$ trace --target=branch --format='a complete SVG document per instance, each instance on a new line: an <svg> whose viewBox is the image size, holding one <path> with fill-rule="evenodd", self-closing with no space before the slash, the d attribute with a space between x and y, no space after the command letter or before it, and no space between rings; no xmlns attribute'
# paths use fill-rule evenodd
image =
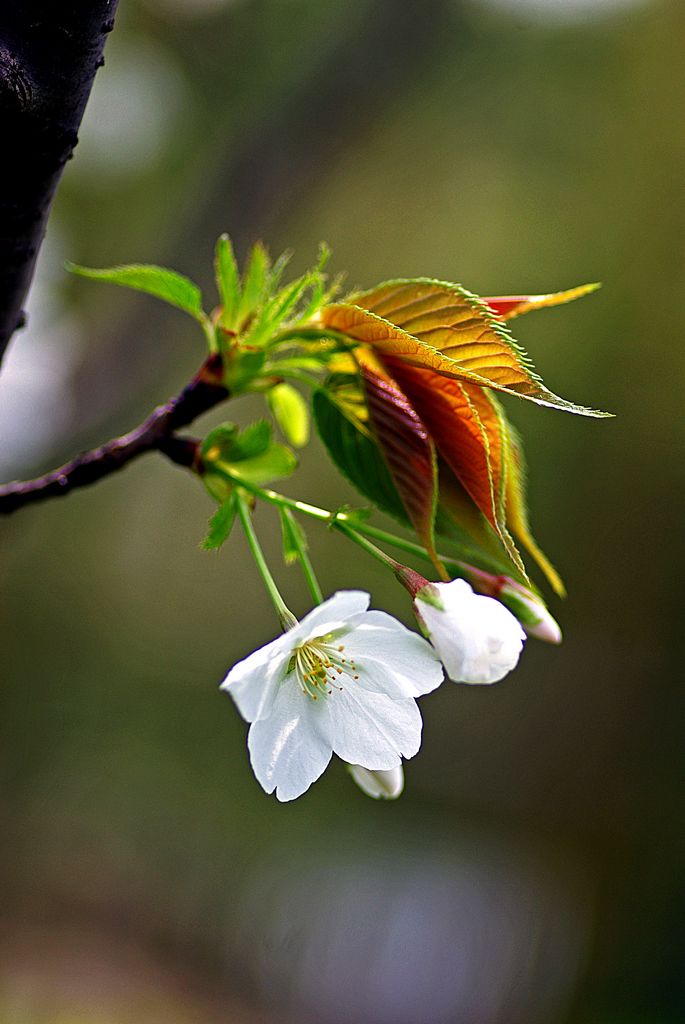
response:
<svg viewBox="0 0 685 1024"><path fill-rule="evenodd" d="M3 157L0 167L0 360L13 332L23 323L22 305L32 277L38 251L42 241L51 202L64 167L77 144L77 134L97 68L103 63L102 55L106 36L112 29L117 0L70 0L69 4L49 0L0 3L0 138L3 142Z"/></svg>
<svg viewBox="0 0 685 1024"><path fill-rule="evenodd" d="M65 465L43 476L27 481L17 481L0 486L0 515L7 515L28 504L46 499L65 495L75 488L87 486L120 469L135 458L149 451L158 451L177 464L190 468L194 465L198 442L176 437L175 431L190 424L193 420L229 397L229 392L222 382L222 361L220 356L212 355L206 359L197 373L179 394L154 410L143 423L128 433L90 451L81 454Z"/></svg>

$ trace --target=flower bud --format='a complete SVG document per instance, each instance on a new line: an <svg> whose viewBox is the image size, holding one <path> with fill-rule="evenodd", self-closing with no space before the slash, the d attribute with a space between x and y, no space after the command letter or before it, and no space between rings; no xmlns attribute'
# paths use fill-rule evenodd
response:
<svg viewBox="0 0 685 1024"><path fill-rule="evenodd" d="M389 770L370 770L358 765L349 764L348 769L353 779L365 794L375 799L395 799L401 795L404 787L404 778L402 766L398 766Z"/></svg>
<svg viewBox="0 0 685 1024"><path fill-rule="evenodd" d="M503 604L491 597L475 594L470 585L463 580L457 579L447 583L433 583L416 593L414 606L419 621L441 660L450 679L456 682L487 684L498 681L516 666L525 640L525 635L519 622Z"/></svg>
<svg viewBox="0 0 685 1024"><path fill-rule="evenodd" d="M541 600L533 593L526 588L513 581L507 581L499 592L499 598L517 617L528 635L552 644L560 644L562 640L562 634L559 625Z"/></svg>

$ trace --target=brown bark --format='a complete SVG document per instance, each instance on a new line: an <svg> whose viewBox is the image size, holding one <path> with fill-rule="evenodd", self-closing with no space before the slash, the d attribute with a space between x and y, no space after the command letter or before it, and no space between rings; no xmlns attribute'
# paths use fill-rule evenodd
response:
<svg viewBox="0 0 685 1024"><path fill-rule="evenodd" d="M13 0L0 6L0 253L0 360L14 331L24 322L22 307L31 280L51 204L60 176L77 142L77 134L97 68L102 64L104 43L113 26L117 0Z"/></svg>
<svg viewBox="0 0 685 1024"><path fill-rule="evenodd" d="M198 372L179 394L154 410L143 423L128 433L112 440L98 448L80 454L63 466L43 476L27 481L17 481L0 486L0 515L9 514L28 504L65 495L76 488L89 485L118 470L146 452L159 451L177 464L190 468L196 464L197 441L177 437L175 432L229 397L229 392L222 383L222 362L220 356L210 356L203 364Z"/></svg>

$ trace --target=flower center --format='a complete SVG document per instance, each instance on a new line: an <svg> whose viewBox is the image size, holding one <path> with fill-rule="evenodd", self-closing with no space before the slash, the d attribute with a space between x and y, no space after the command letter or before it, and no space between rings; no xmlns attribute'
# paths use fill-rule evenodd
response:
<svg viewBox="0 0 685 1024"><path fill-rule="evenodd" d="M355 681L359 679L355 662L344 654L345 648L343 644L337 644L331 637L318 637L310 640L296 648L293 652L288 671L295 671L303 693L314 700L332 694L334 690L342 691L341 682L344 675Z"/></svg>

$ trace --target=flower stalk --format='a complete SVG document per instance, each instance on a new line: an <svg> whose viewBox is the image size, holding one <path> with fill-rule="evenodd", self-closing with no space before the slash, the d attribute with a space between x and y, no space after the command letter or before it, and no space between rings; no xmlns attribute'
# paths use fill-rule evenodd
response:
<svg viewBox="0 0 685 1024"><path fill-rule="evenodd" d="M296 556L313 600L318 605L323 604L323 594L307 549L306 544L298 526L294 521L293 512L288 508L282 507L280 511L283 518L291 527L289 534L290 539L295 549Z"/></svg>
<svg viewBox="0 0 685 1024"><path fill-rule="evenodd" d="M286 631L296 625L297 620L284 601L269 568L253 526L251 513L245 497L239 490L236 497L238 515L250 550L258 570L264 582L267 591L276 611L282 628Z"/></svg>

